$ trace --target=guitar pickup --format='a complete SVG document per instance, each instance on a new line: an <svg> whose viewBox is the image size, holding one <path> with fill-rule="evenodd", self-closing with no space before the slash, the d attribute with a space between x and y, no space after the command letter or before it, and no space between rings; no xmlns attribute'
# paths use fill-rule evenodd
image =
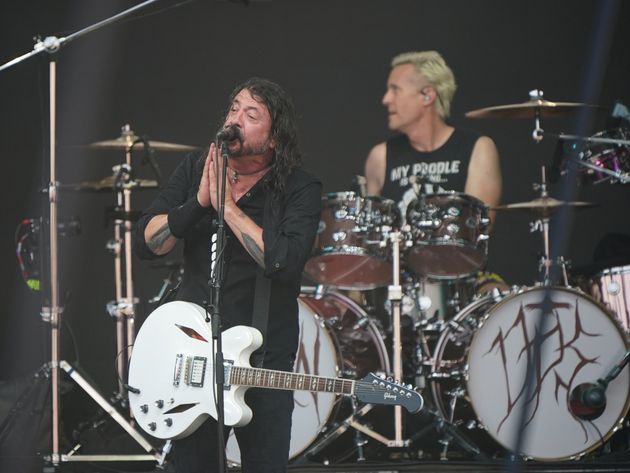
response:
<svg viewBox="0 0 630 473"><path fill-rule="evenodd" d="M186 360L186 367L185 374L186 384L187 384L196 388L203 388L203 383L206 377L206 364L208 363L208 359L204 356L189 356Z"/></svg>

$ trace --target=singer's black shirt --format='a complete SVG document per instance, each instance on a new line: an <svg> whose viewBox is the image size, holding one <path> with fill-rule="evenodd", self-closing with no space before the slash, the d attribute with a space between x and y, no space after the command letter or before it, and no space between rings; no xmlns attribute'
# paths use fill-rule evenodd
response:
<svg viewBox="0 0 630 473"><path fill-rule="evenodd" d="M279 199L274 199L263 178L237 202L237 206L257 224L262 227L265 250L265 277L271 279L269 318L264 366L273 369L287 369L287 358L292 358L298 347L298 298L303 267L311 251L320 216L321 202L321 182L300 169L295 169L289 177L284 195ZM225 274L220 298L223 329L239 325L251 325L256 280L257 264L226 225ZM196 224L184 235L184 277L175 299L202 304L209 298L208 281L210 274L211 237L216 231L216 212L211 207ZM143 259L157 258L146 245L144 238L145 226L154 215L162 214L196 196L205 155L189 155L177 168L164 189L145 212L135 226L134 243L136 254Z"/></svg>

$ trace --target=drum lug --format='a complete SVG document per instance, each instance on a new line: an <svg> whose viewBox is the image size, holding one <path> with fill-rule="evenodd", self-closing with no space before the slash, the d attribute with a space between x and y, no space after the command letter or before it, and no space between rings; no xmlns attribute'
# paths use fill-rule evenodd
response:
<svg viewBox="0 0 630 473"><path fill-rule="evenodd" d="M457 234L460 230L460 226L454 223L451 223L447 225L446 230L451 234Z"/></svg>
<svg viewBox="0 0 630 473"><path fill-rule="evenodd" d="M321 328L325 328L327 327L338 331L342 329L342 326L339 317L335 316L333 316L326 319L322 319L320 323Z"/></svg>
<svg viewBox="0 0 630 473"><path fill-rule="evenodd" d="M336 231L338 232L334 232L332 236L333 241L337 242L345 240L347 237L347 233L344 231Z"/></svg>
<svg viewBox="0 0 630 473"><path fill-rule="evenodd" d="M479 234L477 238L477 242L481 242L489 240L489 235L485 234Z"/></svg>
<svg viewBox="0 0 630 473"><path fill-rule="evenodd" d="M348 369L344 369L340 371L340 376L338 376L342 378L353 379L357 379L358 377L358 373L354 370Z"/></svg>

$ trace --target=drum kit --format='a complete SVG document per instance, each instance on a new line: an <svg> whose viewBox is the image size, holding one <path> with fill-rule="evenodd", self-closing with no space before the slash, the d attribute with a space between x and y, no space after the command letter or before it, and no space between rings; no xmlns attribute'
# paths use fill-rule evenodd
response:
<svg viewBox="0 0 630 473"><path fill-rule="evenodd" d="M367 436L389 447L404 447L423 456L421 436L438 431L437 453L441 459L456 458L460 453L491 456L512 455L543 461L577 459L604 447L609 438L624 427L630 403L630 374L625 365L629 348L630 302L630 266L609 268L595 276L586 292L572 286L565 258L550 256L550 220L561 209L588 209L593 203L556 200L548 194L544 167L541 183L534 185L540 196L532 200L490 208L472 196L456 192L424 194L421 187L403 219L394 201L357 192L326 193L315 248L304 273L316 285L300 297L301 346L296 370L319 369L322 375L337 375L360 378L365 370L380 371L421 388L433 420L429 424L406 418L401 426L396 420L394 430L404 429L407 439L394 441L375 434L374 430L392 432L385 424L389 414L367 419L368 429L360 422L363 414L359 407L333 409L333 401L296 400L291 456L334 462L352 446L358 460L373 452L365 445ZM532 287L509 287L499 277L483 272L487 261L489 237L489 210L504 212L525 211L535 216L531 229L541 231L543 243L539 281ZM582 139L575 163L591 181L629 182L630 178L630 130L621 128ZM468 112L467 117L531 118L535 120L534 140L542 140L541 120L592 108L584 104L548 102L538 90L530 92L530 101ZM605 407L588 417L582 411L594 407L582 399L583 386L605 386ZM339 431L351 430L348 425L356 429L354 442L338 443ZM612 382L593 384L613 369ZM558 139L578 141L578 137L558 134Z"/></svg>
<svg viewBox="0 0 630 473"><path fill-rule="evenodd" d="M630 405L630 374L623 368L606 385L606 409L586 422L573 407L576 387L602 379L629 349L630 305L630 266L608 268L591 280L588 294L571 286L563 258L550 259L549 222L559 208L587 209L592 203L559 201L548 195L544 168L537 199L490 208L474 197L458 192L424 194L420 175L417 196L402 217L395 201L350 190L323 195L321 219L313 252L305 267L305 276L315 284L303 287L299 302L300 341L295 371L318 375L358 379L373 371L416 386L426 399L428 416L404 417L396 407L392 427L390 407L374 407L324 393L296 392L290 456L293 462L314 461L329 463L385 456L395 448L414 458L433 456L422 441L432 431L439 459L455 458L463 453L475 456L516 455L542 461L578 458L598 449L622 426ZM126 159L102 180L60 186L62 190L114 193L114 238L106 245L114 257L115 298L106 308L116 321L117 369L123 380L135 335L135 308L138 300L134 293L130 230L138 215L131 207L132 192L157 188L159 180L135 179L131 164L133 150L188 151L194 147L139 138L126 124L119 138L88 144L89 149L120 150ZM542 232L544 251L540 262L541 280L533 287L511 288L496 275L483 272L487 262L491 209L500 212L526 211L537 216L533 226ZM630 182L630 131L623 128L585 138L576 161L592 181ZM585 104L545 102L539 90L527 103L479 109L467 115L473 117L523 117L536 119L534 139L542 139L541 119L579 111ZM182 278L182 267L173 263L154 303ZM232 438L228 443L228 460L238 464L239 452ZM559 285L550 275L554 266L563 269L563 281ZM124 400L127 388L119 381L118 397ZM559 139L578 141L577 137L559 134ZM535 343L537 333L544 333L544 343Z"/></svg>

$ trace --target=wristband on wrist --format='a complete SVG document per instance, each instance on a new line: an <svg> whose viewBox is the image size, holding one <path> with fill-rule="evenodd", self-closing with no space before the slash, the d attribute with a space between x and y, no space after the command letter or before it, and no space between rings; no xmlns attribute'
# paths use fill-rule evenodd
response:
<svg viewBox="0 0 630 473"><path fill-rule="evenodd" d="M193 197L181 205L172 209L168 213L167 220L171 234L177 238L183 238L188 229L199 221L206 211L206 209L199 204L196 196Z"/></svg>

